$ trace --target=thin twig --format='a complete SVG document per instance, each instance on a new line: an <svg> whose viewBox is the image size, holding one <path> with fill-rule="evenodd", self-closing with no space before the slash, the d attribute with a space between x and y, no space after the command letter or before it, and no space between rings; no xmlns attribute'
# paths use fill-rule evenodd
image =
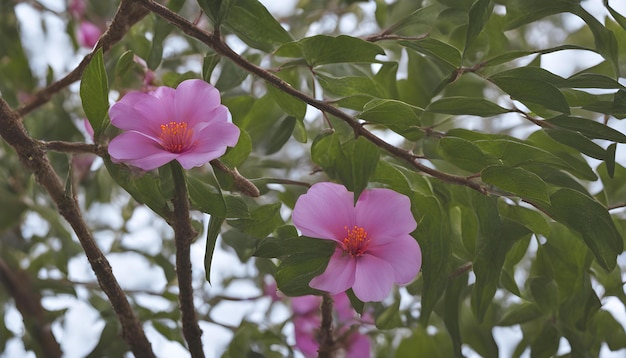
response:
<svg viewBox="0 0 626 358"><path fill-rule="evenodd" d="M194 304L193 300L192 269L190 258L190 248L192 240L198 234L192 226L189 214L190 208L186 183L184 176L183 169L177 161L172 161L170 164L175 187L175 195L172 200L174 208L174 220L172 224L176 248L176 271L179 287L179 301L182 317L183 334L188 345L192 357L204 357L203 347L201 339L202 331L199 326Z"/></svg>
<svg viewBox="0 0 626 358"><path fill-rule="evenodd" d="M332 358L336 349L333 333L332 318L333 300L329 294L324 294L321 306L321 319L320 330L318 336L319 345L318 354L318 358Z"/></svg>

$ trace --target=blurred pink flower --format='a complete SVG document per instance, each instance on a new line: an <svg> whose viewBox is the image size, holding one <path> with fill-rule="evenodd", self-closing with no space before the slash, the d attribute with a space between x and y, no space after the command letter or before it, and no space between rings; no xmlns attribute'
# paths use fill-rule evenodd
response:
<svg viewBox="0 0 626 358"><path fill-rule="evenodd" d="M355 205L353 194L342 185L324 182L315 184L303 195L297 201L293 211L293 223L305 236L336 241L337 245L325 271L320 275L312 279L309 285L313 288L335 294L343 292L351 288L359 299L365 302L382 300L389 295L394 283L407 284L415 278L421 267L421 250L416 240L409 235L417 226L410 209L410 201L408 197L388 189L370 189L363 191Z"/></svg>
<svg viewBox="0 0 626 358"><path fill-rule="evenodd" d="M97 26L90 22L86 21L82 21L79 26L77 33L77 40L80 45L87 48L93 48L96 44L101 36L102 32Z"/></svg>
<svg viewBox="0 0 626 358"><path fill-rule="evenodd" d="M68 7L69 10L71 15L75 18L81 18L85 12L86 6L85 0L70 0Z"/></svg>
<svg viewBox="0 0 626 358"><path fill-rule="evenodd" d="M296 347L302 352L305 357L310 358L318 356L319 344L317 340L318 331L320 327L321 320L320 313L320 306L323 299L319 296L308 295L306 296L296 297L292 298L292 309L294 313L293 321L295 330ZM350 326L362 323L356 317L356 313L352 307L346 294L342 293L331 297L334 299L334 309L337 316L337 332L340 338L339 342L347 358L361 358L370 356L370 341L368 336L360 333L355 329L350 332Z"/></svg>
<svg viewBox="0 0 626 358"><path fill-rule="evenodd" d="M84 118L83 120L83 124L86 131L92 141L94 140L94 135L95 133L93 128L91 124L88 119Z"/></svg>
<svg viewBox="0 0 626 358"><path fill-rule="evenodd" d="M173 160L177 160L183 168L188 169L202 165L224 154L228 145L232 147L237 143L240 131L233 123L229 122L229 110L220 103L220 95L217 89L202 80L193 79L184 81L175 89L163 86L150 93L130 92L110 108L109 113L112 124L125 131L111 140L108 150L113 161L126 163L148 171L159 167Z"/></svg>

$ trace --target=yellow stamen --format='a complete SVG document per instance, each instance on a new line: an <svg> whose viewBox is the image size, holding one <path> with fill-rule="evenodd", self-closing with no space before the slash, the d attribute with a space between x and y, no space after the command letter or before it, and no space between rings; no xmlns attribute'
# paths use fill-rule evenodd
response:
<svg viewBox="0 0 626 358"><path fill-rule="evenodd" d="M177 122L171 121L160 126L161 130L161 134L159 137L162 141L163 148L172 153L181 153L186 151L195 145L197 143L192 142L193 134L193 130L189 128L186 122Z"/></svg>
<svg viewBox="0 0 626 358"><path fill-rule="evenodd" d="M347 234L343 241L343 250L353 257L357 257L362 255L366 252L369 245L369 238L366 236L368 235L364 228L356 226L349 230L347 226L343 228L347 230Z"/></svg>

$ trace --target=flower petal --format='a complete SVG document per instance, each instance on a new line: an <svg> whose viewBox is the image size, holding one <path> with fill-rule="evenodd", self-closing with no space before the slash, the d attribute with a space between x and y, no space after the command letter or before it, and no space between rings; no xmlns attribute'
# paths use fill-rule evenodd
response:
<svg viewBox="0 0 626 358"><path fill-rule="evenodd" d="M320 275L313 278L309 284L310 287L316 289L327 292L331 294L337 294L345 291L353 285L355 278L355 271L356 261L351 256L343 254L343 250L338 247L332 255L325 271Z"/></svg>
<svg viewBox="0 0 626 358"><path fill-rule="evenodd" d="M363 191L356 204L356 225L362 227L368 232L368 236L374 240L388 240L401 235L405 235L415 230L417 224L411 212L411 204L408 197L389 189L376 188Z"/></svg>
<svg viewBox="0 0 626 358"><path fill-rule="evenodd" d="M368 336L360 333L358 332L353 333L346 348L346 358L354 358L371 357L371 345L370 340Z"/></svg>
<svg viewBox="0 0 626 358"><path fill-rule="evenodd" d="M298 316L294 317L293 321L295 333L296 348L300 350L306 358L313 358L318 356L317 352L319 347L316 337L316 331L319 327L320 323L320 318L316 315L308 315L304 316Z"/></svg>
<svg viewBox="0 0 626 358"><path fill-rule="evenodd" d="M109 110L112 125L124 130L134 130L157 137L161 134L160 125L168 122L173 119L169 113L171 112L163 102L154 96L146 93L138 92L129 92L121 100L113 105Z"/></svg>
<svg viewBox="0 0 626 358"><path fill-rule="evenodd" d="M122 133L110 141L108 148L109 154L114 162L125 162L129 164L140 168L147 171L157 168L167 163L176 158L178 154L166 151L153 139L137 132L132 131Z"/></svg>
<svg viewBox="0 0 626 358"><path fill-rule="evenodd" d="M356 266L354 282L352 286L355 295L363 302L380 301L388 296L393 286L394 280L394 270L390 263L373 255L365 254L358 259Z"/></svg>
<svg viewBox="0 0 626 358"><path fill-rule="evenodd" d="M193 126L196 123L212 120L207 115L220 104L220 95L217 89L205 81L197 79L190 79L180 83L176 89L175 98L175 112L176 118L180 121L184 121Z"/></svg>
<svg viewBox="0 0 626 358"><path fill-rule="evenodd" d="M346 227L352 227L355 222L355 213L353 203L353 194L341 185L327 182L315 183L307 193L299 197L295 205L292 216L294 224L302 233L303 235L318 238L340 241L346 236Z"/></svg>
<svg viewBox="0 0 626 358"><path fill-rule="evenodd" d="M367 253L372 255L389 263L393 268L395 275L394 282L400 284L406 284L412 281L417 275L421 267L422 259L421 250L416 240L409 235L404 235L382 244L376 244L369 247Z"/></svg>

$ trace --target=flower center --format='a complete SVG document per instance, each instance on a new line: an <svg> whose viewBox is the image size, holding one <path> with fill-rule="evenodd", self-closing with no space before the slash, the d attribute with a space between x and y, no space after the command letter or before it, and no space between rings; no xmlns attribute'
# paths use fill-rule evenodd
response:
<svg viewBox="0 0 626 358"><path fill-rule="evenodd" d="M347 230L347 234L343 241L343 250L347 253L354 257L358 257L362 255L366 252L369 245L370 240L367 236L367 232L362 227L354 226L351 230L346 226L343 228Z"/></svg>
<svg viewBox="0 0 626 358"><path fill-rule="evenodd" d="M192 141L193 135L193 130L189 128L186 122L177 122L171 121L168 123L160 125L161 133L159 137L162 141L161 145L166 150L173 153L182 153L193 147L197 143Z"/></svg>

